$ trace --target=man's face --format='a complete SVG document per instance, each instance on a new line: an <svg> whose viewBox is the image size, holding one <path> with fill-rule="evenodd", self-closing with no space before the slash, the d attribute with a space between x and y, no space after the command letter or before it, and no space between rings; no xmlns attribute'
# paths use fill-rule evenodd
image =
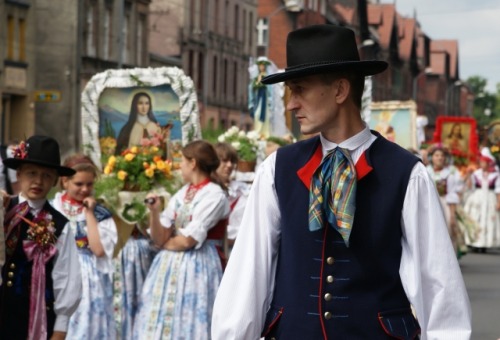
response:
<svg viewBox="0 0 500 340"><path fill-rule="evenodd" d="M18 183L20 183L20 190L23 196L24 197L30 200L36 200L45 199L47 195L56 182L58 177L57 172L55 169L44 167L29 163L21 165L17 172Z"/></svg>
<svg viewBox="0 0 500 340"><path fill-rule="evenodd" d="M318 75L314 75L285 82L291 92L290 100L287 105L287 109L293 111L300 125L302 134L313 134L326 131L336 126L338 106L335 99L337 82L336 80L327 85Z"/></svg>

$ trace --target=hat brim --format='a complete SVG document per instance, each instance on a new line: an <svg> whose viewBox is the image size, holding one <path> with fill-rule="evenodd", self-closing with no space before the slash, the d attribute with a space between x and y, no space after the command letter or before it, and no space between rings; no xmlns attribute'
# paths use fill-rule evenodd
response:
<svg viewBox="0 0 500 340"><path fill-rule="evenodd" d="M60 166L54 166L54 164L47 163L42 161L34 160L26 160L18 158L7 158L3 160L3 164L9 168L13 169L17 169L23 164L32 164L54 169L56 170L59 176L70 176L75 175L76 171L68 167Z"/></svg>
<svg viewBox="0 0 500 340"><path fill-rule="evenodd" d="M273 84L289 80L322 73L329 72L351 72L367 76L378 74L386 70L388 66L388 63L384 61L372 60L367 61L351 61L330 63L318 65L309 65L287 69L283 72L276 73L265 77L260 81L264 84Z"/></svg>

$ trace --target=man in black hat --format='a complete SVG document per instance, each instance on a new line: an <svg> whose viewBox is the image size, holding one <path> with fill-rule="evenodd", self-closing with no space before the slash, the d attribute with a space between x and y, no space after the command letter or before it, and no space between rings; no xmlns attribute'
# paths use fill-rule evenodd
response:
<svg viewBox="0 0 500 340"><path fill-rule="evenodd" d="M0 288L0 333L2 339L64 339L69 319L78 306L81 295L81 279L80 268L74 236L65 218L47 202L47 194L57 182L59 176L69 176L75 174L74 170L60 165L59 145L53 138L42 136L32 136L25 142L21 142L15 151L14 157L3 160L4 165L17 171L17 176L21 191L19 195L11 198L4 195L7 200L4 223L5 243L5 263L2 269L2 282Z"/></svg>
<svg viewBox="0 0 500 340"><path fill-rule="evenodd" d="M383 61L360 61L354 34L350 29L332 25L318 25L299 29L290 33L287 40L287 67L284 72L270 75L261 81L266 84L285 81L291 93L287 108L293 112L300 125L302 133L317 136L279 149L262 163L252 186L238 236L215 301L212 329L213 339L256 339L262 336L268 339L415 339L421 334L423 339L468 339L470 335L470 306L460 270L451 244L435 187L421 162L413 155L369 129L360 115L364 77L382 72L389 66Z"/></svg>

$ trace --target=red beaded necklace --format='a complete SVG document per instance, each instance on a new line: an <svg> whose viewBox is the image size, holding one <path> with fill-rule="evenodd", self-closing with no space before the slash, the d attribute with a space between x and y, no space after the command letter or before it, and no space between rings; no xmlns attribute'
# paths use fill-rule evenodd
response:
<svg viewBox="0 0 500 340"><path fill-rule="evenodd" d="M198 191L209 183L210 183L210 179L208 178L195 185L194 184L190 184L185 194L184 201L186 203L188 203L192 201L195 195Z"/></svg>

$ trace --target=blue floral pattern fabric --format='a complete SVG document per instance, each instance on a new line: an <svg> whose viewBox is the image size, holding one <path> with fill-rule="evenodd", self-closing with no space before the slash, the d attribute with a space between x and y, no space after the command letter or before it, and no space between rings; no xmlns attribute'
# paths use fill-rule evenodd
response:
<svg viewBox="0 0 500 340"><path fill-rule="evenodd" d="M128 340L132 338L132 332L134 320L138 309L140 295L142 290L144 281L147 275L156 252L152 246L149 238L137 234L130 237L115 259L114 286L114 301L115 319L117 330L118 339Z"/></svg>

